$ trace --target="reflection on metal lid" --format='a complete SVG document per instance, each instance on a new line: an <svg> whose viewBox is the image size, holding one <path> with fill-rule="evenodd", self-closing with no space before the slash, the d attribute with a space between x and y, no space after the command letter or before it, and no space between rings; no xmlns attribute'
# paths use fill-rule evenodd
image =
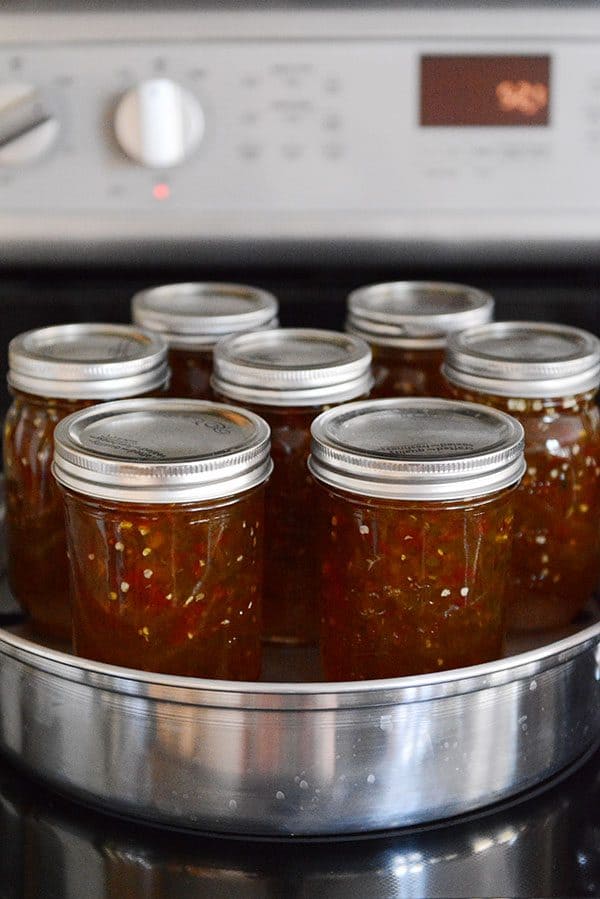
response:
<svg viewBox="0 0 600 899"><path fill-rule="evenodd" d="M214 387L219 393L235 399L269 405L317 405L354 399L369 392L372 382L370 370L371 352L367 344L359 338L331 331L312 329L281 329L233 336L217 343L214 354Z"/></svg>
<svg viewBox="0 0 600 899"><path fill-rule="evenodd" d="M85 323L49 327L26 332L13 339L9 346L9 384L16 389L35 395L71 399L115 399L149 392L161 386L167 378L167 347L162 338L128 325Z"/></svg>
<svg viewBox="0 0 600 899"><path fill-rule="evenodd" d="M263 482L270 475L270 429L261 418L245 410L210 402L170 399L144 399L102 404L68 416L56 427L54 472L59 483L90 496L125 501L158 503L195 501L228 496Z"/></svg>
<svg viewBox="0 0 600 899"><path fill-rule="evenodd" d="M135 322L147 329L162 334L172 348L211 348L220 337L236 332L275 327L277 323L278 303L275 297L266 291L245 285L215 282L190 282L156 287L139 292L132 298L132 315Z"/></svg>
<svg viewBox="0 0 600 899"><path fill-rule="evenodd" d="M517 482L524 472L523 427L510 416L485 406L434 399L388 399L349 404L321 414L313 423L310 468L315 476L326 483L366 495L415 500L456 499L492 493Z"/></svg>
<svg viewBox="0 0 600 899"><path fill-rule="evenodd" d="M448 334L491 321L495 302L490 295L476 288L459 284L440 282L413 282L407 281L376 284L355 290L349 295L347 303L348 307L347 330L357 334L376 344L419 349L445 347Z"/></svg>
<svg viewBox="0 0 600 899"><path fill-rule="evenodd" d="M502 322L471 329L454 336L449 340L444 371L446 376L452 383L490 394L520 397L564 397L596 388L600 382L600 341L593 335L583 330L562 325L536 322Z"/></svg>

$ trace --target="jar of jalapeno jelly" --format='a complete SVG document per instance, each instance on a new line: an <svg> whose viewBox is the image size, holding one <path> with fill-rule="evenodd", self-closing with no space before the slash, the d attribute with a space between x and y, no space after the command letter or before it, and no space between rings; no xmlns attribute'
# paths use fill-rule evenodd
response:
<svg viewBox="0 0 600 899"><path fill-rule="evenodd" d="M370 369L371 354L368 345L358 338L330 331L307 329L283 329L233 336L220 342L215 349L214 391L222 398L240 403L264 417L271 428L274 471L267 488L263 635L266 640L282 643L314 644L318 636L318 617L316 599L316 570L313 521L315 498L315 486L306 468L310 445L310 425L315 416L329 406L367 395L372 383Z"/></svg>
<svg viewBox="0 0 600 899"><path fill-rule="evenodd" d="M51 473L54 428L61 419L79 409L107 400L152 393L163 386L168 376L167 349L162 339L130 326L106 324L74 324L50 327L24 333L13 339L9 346L9 385L13 398L4 426L4 466L7 508L8 576L11 589L22 608L29 613L33 627L43 635L69 640L71 632L63 503Z"/></svg>
<svg viewBox="0 0 600 899"><path fill-rule="evenodd" d="M213 348L218 339L231 333L277 327L278 303L275 297L266 291L243 285L224 283L206 282L173 284L153 288L137 293L132 300L132 316L134 321L146 329L160 334L168 343L171 374L168 393L172 397L211 399L210 381L213 365Z"/></svg>
<svg viewBox="0 0 600 899"><path fill-rule="evenodd" d="M348 296L346 330L360 336L370 344L373 354L374 385L371 397L414 396L447 396L447 386L441 373L445 347L449 334L490 321L493 317L494 301L490 295L476 288L452 283L424 282L391 282L364 287L354 291Z"/></svg>
<svg viewBox="0 0 600 899"><path fill-rule="evenodd" d="M271 471L269 427L260 417L241 409L203 401L157 399L123 401L85 410L67 418L56 428L54 473L64 493L70 563L74 650L81 656L108 663L169 674L254 681L260 674L260 616L261 612L264 485Z"/></svg>
<svg viewBox="0 0 600 899"><path fill-rule="evenodd" d="M600 382L600 341L590 333L571 327L533 322L504 322L475 328L450 339L444 373L459 398L481 402L513 414L525 428L527 471L518 492L515 508L515 528L508 621L512 631L552 628L570 623L586 603L600 581L600 530L597 517L600 506L600 415L594 399Z"/></svg>
<svg viewBox="0 0 600 899"><path fill-rule="evenodd" d="M504 630L505 589L508 573L515 487L524 472L523 429L512 417L484 406L437 399L404 399L355 402L321 414L313 423L309 467L320 488L314 516L319 549L323 668L329 680L363 680L419 674L481 663L501 656Z"/></svg>

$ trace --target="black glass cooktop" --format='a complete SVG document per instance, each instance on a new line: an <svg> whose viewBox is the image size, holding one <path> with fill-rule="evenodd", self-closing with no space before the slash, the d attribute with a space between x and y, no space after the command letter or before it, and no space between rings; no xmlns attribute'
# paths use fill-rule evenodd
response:
<svg viewBox="0 0 600 899"><path fill-rule="evenodd" d="M10 763L0 760L0 895L5 899L39 897L58 899L153 899L244 897L310 897L378 899L385 897L545 897L598 896L600 891L600 749L576 770L524 798L469 817L418 830L413 829L360 839L270 841L183 834L116 819L61 798L17 771Z"/></svg>

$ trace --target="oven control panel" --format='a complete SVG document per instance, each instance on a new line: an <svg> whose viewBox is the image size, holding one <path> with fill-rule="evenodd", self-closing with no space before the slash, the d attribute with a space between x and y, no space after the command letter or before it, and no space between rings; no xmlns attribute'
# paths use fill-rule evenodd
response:
<svg viewBox="0 0 600 899"><path fill-rule="evenodd" d="M111 254L133 261L229 258L259 248L262 254L331 255L351 243L401 259L465 258L482 251L497 258L525 258L536 253L575 255L600 247L600 8L553 7L488 9L330 9L229 11L174 10L167 13L0 13L0 260L111 258Z"/></svg>

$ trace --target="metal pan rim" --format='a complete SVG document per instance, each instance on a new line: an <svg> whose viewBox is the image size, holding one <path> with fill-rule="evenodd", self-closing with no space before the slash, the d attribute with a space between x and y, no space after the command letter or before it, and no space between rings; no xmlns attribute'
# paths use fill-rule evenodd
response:
<svg viewBox="0 0 600 899"><path fill-rule="evenodd" d="M600 644L600 619L568 636L540 647L479 665L422 675L366 681L322 682L256 682L216 680L161 674L116 666L77 657L64 651L48 648L0 627L0 654L7 654L34 668L50 668L59 677L118 693L140 694L146 698L188 705L286 711L370 707L429 701L477 691L537 676L548 668L557 667L583 652L595 642Z"/></svg>

